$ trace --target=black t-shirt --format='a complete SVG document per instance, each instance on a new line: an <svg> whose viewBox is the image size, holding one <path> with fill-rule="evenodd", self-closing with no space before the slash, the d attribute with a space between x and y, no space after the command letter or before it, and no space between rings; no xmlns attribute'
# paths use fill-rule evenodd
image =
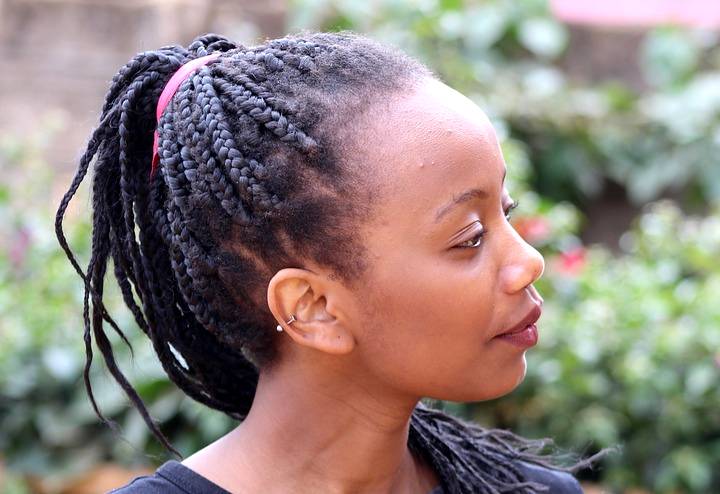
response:
<svg viewBox="0 0 720 494"><path fill-rule="evenodd" d="M168 460L156 470L154 474L137 477L129 483L117 489L112 490L107 494L233 494L176 460ZM577 480L569 474L521 462L520 467L526 475L526 479L550 487L550 494L582 494L583 492ZM429 494L445 494L441 486L436 486Z"/></svg>

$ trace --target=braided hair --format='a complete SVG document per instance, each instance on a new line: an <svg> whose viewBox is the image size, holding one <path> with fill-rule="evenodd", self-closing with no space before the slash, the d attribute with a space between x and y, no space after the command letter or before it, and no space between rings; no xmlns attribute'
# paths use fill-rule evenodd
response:
<svg viewBox="0 0 720 494"><path fill-rule="evenodd" d="M119 369L103 327L105 321L132 347L103 304L103 284L109 257L124 300L142 331L148 336L167 375L188 397L242 421L252 405L260 369L272 367L278 356L275 321L264 300L267 284L276 270L312 259L351 287L366 268L363 247L352 233L354 224L368 214L369 194L365 177L347 163L355 121L373 102L409 87L421 77L435 76L427 67L398 50L349 31L334 33L299 33L247 48L215 33L197 37L187 48L175 44L135 55L113 78L96 128L92 132L74 178L57 211L55 229L60 244L85 284L84 311L86 362L83 379L95 412L109 427L116 427L100 413L91 389L89 371L92 359L91 330L108 368L164 447L181 457L153 421L140 397ZM409 446L437 466L450 493L538 492L542 487L524 481L514 463L519 459L542 462L537 453L545 444L523 439L504 431L484 430L419 404L412 416ZM87 270L83 272L68 245L62 227L63 215L94 159L92 187L92 248ZM172 74L187 61L220 51L220 56L197 70L181 84L158 123L154 116L160 94ZM159 169L149 178L153 131L159 134Z"/></svg>

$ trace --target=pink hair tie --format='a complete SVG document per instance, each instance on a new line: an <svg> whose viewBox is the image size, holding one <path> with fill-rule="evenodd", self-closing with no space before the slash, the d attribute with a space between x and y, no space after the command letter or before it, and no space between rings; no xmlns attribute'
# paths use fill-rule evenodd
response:
<svg viewBox="0 0 720 494"><path fill-rule="evenodd" d="M158 123L163 112L181 84L193 71L208 63L210 61L220 56L220 51L215 53L194 59L182 65L173 75L167 83L162 92L158 101L156 115ZM159 162L158 145L159 147L159 135L156 127L154 133L152 167L151 167L150 178L152 178Z"/></svg>

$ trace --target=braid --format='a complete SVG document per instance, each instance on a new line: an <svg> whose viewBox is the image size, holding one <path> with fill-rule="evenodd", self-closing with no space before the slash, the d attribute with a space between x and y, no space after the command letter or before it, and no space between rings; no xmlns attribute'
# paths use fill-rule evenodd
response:
<svg viewBox="0 0 720 494"><path fill-rule="evenodd" d="M551 439L528 440L506 430L494 429L485 429L472 422L461 419L429 407L420 400L411 418L408 446L412 451L425 458L437 467L442 478L445 491L452 493L481 493L496 494L504 493L527 494L549 492L548 487L531 481L525 481L518 465L520 461L574 474L591 466L613 449L605 449L590 457L578 461L573 454L541 454L544 449L555 445ZM568 467L557 466L560 462L572 464Z"/></svg>
<svg viewBox="0 0 720 494"><path fill-rule="evenodd" d="M139 327L147 335L167 375L188 397L242 421L252 406L260 370L272 367L278 357L275 322L264 300L267 283L279 268L302 265L304 257L327 267L350 287L367 268L363 247L354 233L354 226L369 214L370 206L361 193L368 188L363 172L345 162L354 136L353 117L367 110L373 100L410 87L417 79L434 75L423 65L400 52L350 32L291 35L251 47L241 46L216 33L199 36L186 48L175 45L137 54L113 77L98 121L70 186L57 209L55 231L61 246L84 283L85 385L96 414L117 432L117 425L100 414L89 381L93 335L108 368L162 444L181 458L150 416L142 400L118 368L102 322L107 321L133 351L131 344L103 306L103 284L109 257L124 301ZM410 446L436 463L450 492L535 492L512 463L519 458L540 460L522 449L532 443L498 432L472 428L420 405L412 415ZM84 273L68 245L61 225L65 211L87 172L94 156L92 246L88 267ZM167 80L186 62L216 52L221 54L183 81L157 123L154 110ZM148 181L154 129L158 130L160 167Z"/></svg>

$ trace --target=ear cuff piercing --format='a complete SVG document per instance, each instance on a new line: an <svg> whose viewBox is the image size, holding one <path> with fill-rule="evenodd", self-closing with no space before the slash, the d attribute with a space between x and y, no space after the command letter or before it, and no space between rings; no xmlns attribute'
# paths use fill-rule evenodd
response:
<svg viewBox="0 0 720 494"><path fill-rule="evenodd" d="M296 320L293 314L292 316L292 313L290 318L286 323L286 324L290 324L294 321ZM277 332L281 332L283 329L279 323L276 328Z"/></svg>

